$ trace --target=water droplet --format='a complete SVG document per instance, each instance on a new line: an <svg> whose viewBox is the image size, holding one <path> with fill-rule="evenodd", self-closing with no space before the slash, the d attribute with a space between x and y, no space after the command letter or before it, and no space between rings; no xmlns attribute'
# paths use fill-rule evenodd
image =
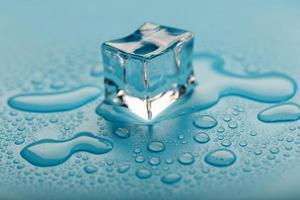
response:
<svg viewBox="0 0 300 200"><path fill-rule="evenodd" d="M292 103L285 103L273 106L272 106L261 111L258 115L258 119L264 122L275 122L294 121L300 119L300 107L298 104Z"/></svg>
<svg viewBox="0 0 300 200"><path fill-rule="evenodd" d="M225 130L226 129L222 126L220 126L217 130L218 133L223 133Z"/></svg>
<svg viewBox="0 0 300 200"><path fill-rule="evenodd" d="M270 151L272 154L276 154L280 152L278 151L280 151L278 147L272 147L271 149L270 147Z"/></svg>
<svg viewBox="0 0 300 200"><path fill-rule="evenodd" d="M262 149L258 148L257 147L254 151L254 154L257 155L261 155L263 153Z"/></svg>
<svg viewBox="0 0 300 200"><path fill-rule="evenodd" d="M273 160L277 157L274 155L268 155L267 158L269 160Z"/></svg>
<svg viewBox="0 0 300 200"><path fill-rule="evenodd" d="M136 171L136 175L138 178L145 179L150 178L152 176L152 172L146 168L141 168Z"/></svg>
<svg viewBox="0 0 300 200"><path fill-rule="evenodd" d="M15 143L17 145L23 144L25 141L23 138L20 138L16 140Z"/></svg>
<svg viewBox="0 0 300 200"><path fill-rule="evenodd" d="M183 140L184 138L184 134L183 136L182 134L178 136L178 139Z"/></svg>
<svg viewBox="0 0 300 200"><path fill-rule="evenodd" d="M100 89L96 87L92 86L85 86L79 88L67 91L61 92L50 93L30 94L22 94L11 97L8 101L8 104L13 108L25 111L34 112L52 112L65 111L77 108L86 104L98 97L102 93Z"/></svg>
<svg viewBox="0 0 300 200"><path fill-rule="evenodd" d="M285 149L288 151L290 151L294 148L289 144L287 144L286 146L285 144Z"/></svg>
<svg viewBox="0 0 300 200"><path fill-rule="evenodd" d="M242 148L243 147L247 146L247 141L243 140L239 142L239 144Z"/></svg>
<svg viewBox="0 0 300 200"><path fill-rule="evenodd" d="M148 146L148 150L152 151L153 152L160 152L164 151L165 147L164 143L158 141L155 141L151 142Z"/></svg>
<svg viewBox="0 0 300 200"><path fill-rule="evenodd" d="M117 170L119 173L125 173L130 169L130 165L128 164L123 164L119 166Z"/></svg>
<svg viewBox="0 0 300 200"><path fill-rule="evenodd" d="M92 165L89 165L84 167L84 171L88 174L92 174L98 171L98 168L97 167Z"/></svg>
<svg viewBox="0 0 300 200"><path fill-rule="evenodd" d="M50 123L57 123L58 121L59 120L55 117L52 117L49 119Z"/></svg>
<svg viewBox="0 0 300 200"><path fill-rule="evenodd" d="M231 146L231 141L227 139L226 139L222 141L221 144L222 146L227 147Z"/></svg>
<svg viewBox="0 0 300 200"><path fill-rule="evenodd" d="M250 136L256 136L257 134L257 132L253 131L251 131L250 134Z"/></svg>
<svg viewBox="0 0 300 200"><path fill-rule="evenodd" d="M113 132L115 133L115 134L121 138L128 138L130 135L130 133L128 129L126 128L119 128Z"/></svg>
<svg viewBox="0 0 300 200"><path fill-rule="evenodd" d="M149 159L149 163L152 165L159 165L160 163L160 158L158 157L153 157Z"/></svg>
<svg viewBox="0 0 300 200"><path fill-rule="evenodd" d="M113 159L107 158L106 157L105 162L106 164L110 166L114 165L114 163L115 163Z"/></svg>
<svg viewBox="0 0 300 200"><path fill-rule="evenodd" d="M238 124L236 122L232 121L228 123L228 127L232 129L234 129L238 127Z"/></svg>
<svg viewBox="0 0 300 200"><path fill-rule="evenodd" d="M194 121L194 125L199 128L205 129L209 129L215 127L217 124L217 120L211 116L207 115L201 115L197 117Z"/></svg>
<svg viewBox="0 0 300 200"><path fill-rule="evenodd" d="M291 131L295 131L296 129L296 127L294 126L290 126L289 129Z"/></svg>
<svg viewBox="0 0 300 200"><path fill-rule="evenodd" d="M182 177L181 175L177 173L172 172L170 173L169 173L165 175L161 178L161 181L166 184L174 184L180 181Z"/></svg>
<svg viewBox="0 0 300 200"><path fill-rule="evenodd" d="M17 169L22 169L26 166L23 164L19 164L17 167Z"/></svg>
<svg viewBox="0 0 300 200"><path fill-rule="evenodd" d="M293 142L294 140L294 138L290 136L286 138L286 141L289 142Z"/></svg>
<svg viewBox="0 0 300 200"><path fill-rule="evenodd" d="M42 167L53 166L60 164L64 162L74 153L80 151L84 151L96 154L103 154L108 152L112 150L113 146L111 142L103 138L96 137L91 133L83 132L78 134L72 138L67 140L62 140L44 139L33 143L25 147L21 152L22 157L32 164L38 166Z"/></svg>
<svg viewBox="0 0 300 200"><path fill-rule="evenodd" d="M229 115L225 115L223 118L224 121L227 122L231 121L231 116Z"/></svg>
<svg viewBox="0 0 300 200"><path fill-rule="evenodd" d="M139 163L143 163L145 160L144 156L140 155L138 155L135 159L136 162Z"/></svg>
<svg viewBox="0 0 300 200"><path fill-rule="evenodd" d="M208 134L204 132L201 132L199 133L194 136L194 140L199 143L207 143L210 139L209 135Z"/></svg>
<svg viewBox="0 0 300 200"><path fill-rule="evenodd" d="M181 154L178 159L179 162L184 165L189 165L193 163L194 163L195 160L193 155L191 153L185 152L186 153Z"/></svg>
<svg viewBox="0 0 300 200"><path fill-rule="evenodd" d="M172 158L168 158L165 160L166 164L173 164L173 159Z"/></svg>
<svg viewBox="0 0 300 200"><path fill-rule="evenodd" d="M231 151L227 149L218 149L211 152L206 155L205 160L208 164L218 167L227 167L233 164L236 160L236 155Z"/></svg>

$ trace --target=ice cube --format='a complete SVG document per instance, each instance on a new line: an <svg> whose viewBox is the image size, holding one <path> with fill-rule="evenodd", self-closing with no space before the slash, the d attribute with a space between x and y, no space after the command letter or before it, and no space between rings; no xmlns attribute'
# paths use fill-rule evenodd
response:
<svg viewBox="0 0 300 200"><path fill-rule="evenodd" d="M192 84L193 80L192 56L193 50L193 34L187 31L175 28L160 25L152 23L145 23L137 30L132 34L123 38L105 42L102 46L102 53L104 66L105 86L105 90L106 100L113 104L118 104L126 107L131 111L140 117L146 120L151 120L177 99L187 92Z"/></svg>

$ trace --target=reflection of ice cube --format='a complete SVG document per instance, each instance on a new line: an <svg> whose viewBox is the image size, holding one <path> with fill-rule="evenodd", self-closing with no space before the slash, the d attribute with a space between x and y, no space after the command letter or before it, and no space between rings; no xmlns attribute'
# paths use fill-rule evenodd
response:
<svg viewBox="0 0 300 200"><path fill-rule="evenodd" d="M192 68L191 58L193 49L193 34L190 32L174 28L159 25L151 23L145 23L136 31L127 37L106 42L102 46L102 52L104 65L104 69L106 93L106 99L112 103L124 106L143 119L149 120L153 118L178 98L185 93L192 80L193 69Z"/></svg>

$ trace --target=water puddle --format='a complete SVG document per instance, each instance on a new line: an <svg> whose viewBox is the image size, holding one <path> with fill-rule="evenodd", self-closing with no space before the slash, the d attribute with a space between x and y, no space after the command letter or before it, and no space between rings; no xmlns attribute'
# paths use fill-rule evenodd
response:
<svg viewBox="0 0 300 200"><path fill-rule="evenodd" d="M20 94L12 97L8 100L8 104L12 107L19 110L31 112L42 112L40 113L49 112L53 112L66 111L74 109L82 106L90 102L100 96L103 91L97 87L93 86L84 86L79 88L78 88L67 91L61 92L46 93L28 94Z"/></svg>
<svg viewBox="0 0 300 200"><path fill-rule="evenodd" d="M32 164L37 166L44 167L54 166L60 164L64 162L76 152L83 151L95 154L103 154L108 152L112 150L113 145L110 141L103 138L97 137L91 133L87 132L83 132L78 134L72 138L67 140L62 140L44 139L33 143L25 147L21 152L21 156L25 159Z"/></svg>

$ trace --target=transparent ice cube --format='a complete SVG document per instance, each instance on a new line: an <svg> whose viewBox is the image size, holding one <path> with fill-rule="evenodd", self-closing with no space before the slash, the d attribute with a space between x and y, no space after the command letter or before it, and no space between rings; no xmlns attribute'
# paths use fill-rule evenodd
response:
<svg viewBox="0 0 300 200"><path fill-rule="evenodd" d="M193 48L193 34L187 31L151 23L145 23L137 30L132 34L123 38L105 42L102 46L102 55L103 57L106 94L106 100L112 103L127 107L131 111L140 117L146 120L151 120L164 110L168 106L188 91L193 80L192 56Z"/></svg>

